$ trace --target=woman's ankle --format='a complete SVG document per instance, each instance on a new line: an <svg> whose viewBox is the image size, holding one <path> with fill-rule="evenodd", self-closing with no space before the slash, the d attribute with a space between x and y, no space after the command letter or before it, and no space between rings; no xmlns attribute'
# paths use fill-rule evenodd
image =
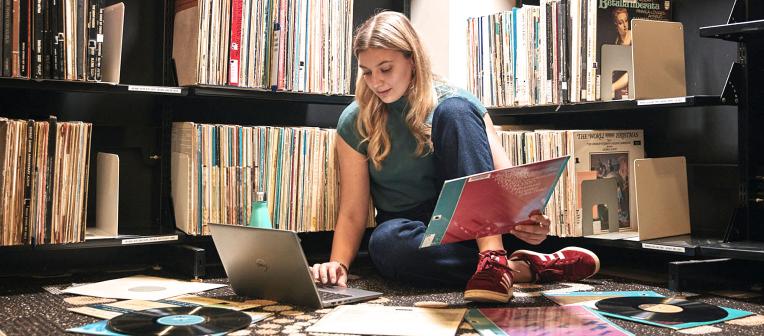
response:
<svg viewBox="0 0 764 336"><path fill-rule="evenodd" d="M509 260L508 263L509 268L514 272L514 283L529 283L533 281L533 278L531 272L530 267L527 262L520 260Z"/></svg>

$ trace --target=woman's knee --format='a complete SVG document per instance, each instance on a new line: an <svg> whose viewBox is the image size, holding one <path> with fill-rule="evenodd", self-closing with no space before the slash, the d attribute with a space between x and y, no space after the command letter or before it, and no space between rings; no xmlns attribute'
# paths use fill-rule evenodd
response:
<svg viewBox="0 0 764 336"><path fill-rule="evenodd" d="M425 229L424 224L418 221L413 221L406 219L393 219L382 223L372 232L369 243L369 248L370 254L380 254L401 252L407 250L407 247L416 246L420 243L415 240L420 239Z"/></svg>
<svg viewBox="0 0 764 336"><path fill-rule="evenodd" d="M458 126L463 126L469 122L481 124L482 126L482 120L479 116L474 105L466 99L461 97L451 97L443 101L438 105L433 113L433 120L432 122L433 128L446 128Z"/></svg>
<svg viewBox="0 0 764 336"><path fill-rule="evenodd" d="M421 241L421 237L425 229L424 224L418 221L413 221L405 219L393 219L380 224L372 233L369 242L369 254L372 261L381 273L390 276L394 276L395 270L399 268L405 264L407 260L411 260L412 254L416 252Z"/></svg>

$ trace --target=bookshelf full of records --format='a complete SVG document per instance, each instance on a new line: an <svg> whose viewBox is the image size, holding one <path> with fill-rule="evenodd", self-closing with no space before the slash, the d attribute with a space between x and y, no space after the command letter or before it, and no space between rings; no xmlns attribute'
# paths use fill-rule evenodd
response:
<svg viewBox="0 0 764 336"><path fill-rule="evenodd" d="M0 30L1 34L0 55L2 62L0 69L0 76L33 79L49 79L95 81L101 81L101 72L103 37L104 0L2 0L0 8Z"/></svg>
<svg viewBox="0 0 764 336"><path fill-rule="evenodd" d="M174 29L173 52L179 85L224 85L241 87L327 94L350 94L352 74L350 49L352 34L353 0L334 0L320 1L298 0L176 0Z"/></svg>
<svg viewBox="0 0 764 336"><path fill-rule="evenodd" d="M0 220L1 246L72 243L84 241L86 224L90 144L92 124L80 122L57 122L55 116L46 121L0 119L0 189L2 193Z"/></svg>
<svg viewBox="0 0 764 336"><path fill-rule="evenodd" d="M616 99L629 99L628 90L616 84L621 80L628 82L628 74L613 74L612 78L603 78L600 72L602 46L606 44L631 45L630 20L635 18L667 21L671 19L671 0L539 0L539 6L527 5L507 11L468 19L466 23L467 39L468 82L464 85L488 107L504 107L574 103L601 100L600 81L612 81Z"/></svg>
<svg viewBox="0 0 764 336"><path fill-rule="evenodd" d="M94 225L95 189L88 189L89 161L91 126L93 122L93 151L119 154L121 183L118 213L120 235L174 235L176 227L190 235L205 235L210 221L245 226L251 216L252 193L264 190L274 227L303 232L333 230L339 195L333 147L334 131L310 127L275 127L271 125L331 125L347 101L318 95L272 94L269 90L327 94L351 94L353 75L351 46L352 28L382 7L405 12L407 1L299 0L125 0L125 56L122 67L131 74L124 84L154 86L154 92L104 90L102 85L71 85L53 81L2 80L0 91L0 120L2 204L0 208L0 245L40 245L83 241L86 217ZM634 0L540 0L513 10L464 20L462 29L469 34L457 42L468 45L469 89L488 107L559 104L599 100L600 46L624 42L615 23L633 18L672 19L672 13L688 27L726 20L726 5L710 1ZM546 212L553 219L552 233L557 236L581 236L580 183L621 173L624 154L630 162L643 155L644 141L650 141L655 154L687 154L690 182L700 194L692 205L693 229L716 230L727 219L726 206L736 202L737 188L729 172L738 161L727 154L737 151L729 131L738 129L737 120L726 117L723 106L677 113L689 103L649 116L624 110L594 121L565 111L540 115L498 111L497 123L516 120L557 129L580 128L585 130L503 132L504 146L515 165L567 154L573 157ZM98 80L105 15L103 0L0 0L0 76L36 79ZM735 55L735 50L688 39L687 60L714 71L688 72L688 93L706 94L724 80L714 74L730 72L721 56ZM621 230L632 230L630 179L622 179L617 220ZM253 88L244 90L181 90L169 97L163 94L177 84ZM682 129L693 118L711 120L725 127L694 123L698 131ZM625 131L588 131L584 129L605 124ZM56 111L61 121L47 120L47 111ZM102 246L123 245L118 238ZM26 248L4 250L26 254ZM607 142L628 142L610 147Z"/></svg>
<svg viewBox="0 0 764 336"><path fill-rule="evenodd" d="M173 124L172 135L172 192L177 228L190 235L208 235L207 223L221 223L245 226L250 220L254 192L264 191L274 228L302 232L324 231L333 230L339 204L338 171L334 156L335 130L309 127L278 127L201 124L182 122ZM368 226L374 225L371 204Z"/></svg>
<svg viewBox="0 0 764 336"><path fill-rule="evenodd" d="M0 209L0 246L80 243L70 248L120 246L131 236L147 237L145 242L176 235L176 228L190 235L207 235L207 222L248 225L252 212L252 202L257 191L264 191L274 227L302 232L333 230L338 210L339 192L334 150L334 130L305 127L239 126L235 124L303 125L300 121L284 123L281 116L263 118L217 113L219 106L238 105L230 96L208 98L226 90L185 89L167 86L187 85L253 88L235 91L252 102L248 111L261 111L265 102L283 110L284 120L306 112L305 126L333 125L333 112L341 110L352 98L326 96L350 94L355 73L350 49L353 25L382 7L402 11L404 4L375 1L357 4L352 0L156 0L0 0L0 78L1 123L0 186L4 196ZM85 231L98 228L99 184L120 182L113 211L115 234L98 241ZM125 41L120 64L123 85L73 84L62 81L108 81L111 21ZM116 171L106 182L98 182L96 158L103 152L119 159ZM195 100L219 100L219 104L196 104ZM278 94L273 90L315 94ZM45 118L53 110L60 120ZM23 254L27 248L11 249ZM374 213L370 206L369 226ZM111 14L120 20L109 20Z"/></svg>

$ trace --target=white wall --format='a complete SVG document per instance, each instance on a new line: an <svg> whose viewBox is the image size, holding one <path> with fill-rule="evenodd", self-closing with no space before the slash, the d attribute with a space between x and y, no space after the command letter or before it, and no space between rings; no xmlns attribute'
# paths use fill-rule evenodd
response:
<svg viewBox="0 0 764 336"><path fill-rule="evenodd" d="M511 9L515 4L515 0L411 0L411 20L421 39L431 59L434 73L446 79L451 83L466 88L468 67L466 61L467 47L466 24L467 18L491 14Z"/></svg>
<svg viewBox="0 0 764 336"><path fill-rule="evenodd" d="M451 33L451 27L444 18L449 18L450 0L411 0L411 21L419 36L431 60L432 69L435 74L446 77L449 73L448 55L449 49L449 39L447 38Z"/></svg>

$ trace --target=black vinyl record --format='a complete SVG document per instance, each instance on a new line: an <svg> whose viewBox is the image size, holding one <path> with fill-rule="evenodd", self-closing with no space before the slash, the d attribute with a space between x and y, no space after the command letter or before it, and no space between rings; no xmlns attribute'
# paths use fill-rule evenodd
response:
<svg viewBox="0 0 764 336"><path fill-rule="evenodd" d="M130 335L209 335L223 334L247 327L251 324L251 317L243 312L228 309L205 307L172 307L168 308L149 309L122 314L109 320L106 328L114 332Z"/></svg>
<svg viewBox="0 0 764 336"><path fill-rule="evenodd" d="M696 301L691 301L682 299L659 297L619 297L599 300L595 304L599 310L632 318L667 324L674 324L696 322L705 322L718 320L727 317L727 311L717 306Z"/></svg>

